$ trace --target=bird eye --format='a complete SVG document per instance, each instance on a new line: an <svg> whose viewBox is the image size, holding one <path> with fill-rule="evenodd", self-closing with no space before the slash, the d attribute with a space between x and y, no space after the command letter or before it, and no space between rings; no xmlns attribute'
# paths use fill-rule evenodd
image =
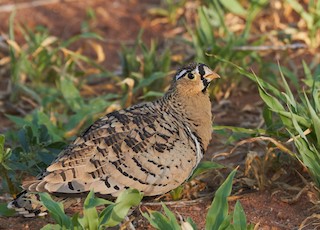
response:
<svg viewBox="0 0 320 230"><path fill-rule="evenodd" d="M188 78L190 79L194 79L195 75L194 77L194 73L193 75L190 71L190 73L188 73Z"/></svg>

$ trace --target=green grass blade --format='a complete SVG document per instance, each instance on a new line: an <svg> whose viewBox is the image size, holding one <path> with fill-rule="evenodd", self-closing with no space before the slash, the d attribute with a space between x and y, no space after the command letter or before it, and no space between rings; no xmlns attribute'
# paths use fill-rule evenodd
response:
<svg viewBox="0 0 320 230"><path fill-rule="evenodd" d="M312 29L313 23L314 22L313 18L311 14L305 10L304 9L302 5L296 0L286 0L291 6L305 21L307 25L308 29Z"/></svg>
<svg viewBox="0 0 320 230"><path fill-rule="evenodd" d="M317 150L313 145L311 145L303 139L299 138L298 138L296 139L295 140L295 144L301 156L303 164L309 171L309 173L313 179L313 180L319 189L320 187L320 163L319 165L320 159L320 154Z"/></svg>
<svg viewBox="0 0 320 230"><path fill-rule="evenodd" d="M165 76L166 78L166 74L162 72L156 72L154 73L150 76L151 77L141 79L138 85L135 87L134 92L135 94L136 92L136 91L144 87L146 87L150 85L154 82L158 80L160 80L164 78Z"/></svg>
<svg viewBox="0 0 320 230"><path fill-rule="evenodd" d="M230 126L226 126L214 125L213 127L213 131L219 131L228 129L229 130L233 132L241 133L251 135L265 135L267 134L266 130L262 129L253 129L240 127Z"/></svg>
<svg viewBox="0 0 320 230"><path fill-rule="evenodd" d="M215 40L212 32L212 26L211 26L207 16L205 12L205 9L207 9L203 6L198 9L199 21L200 25L199 26L199 34L200 38L203 38L200 40L207 41L213 41Z"/></svg>
<svg viewBox="0 0 320 230"><path fill-rule="evenodd" d="M282 95L280 91L275 87L269 83L265 81L263 81L260 77L258 83L258 77L254 74L249 72L243 68L238 65L235 64L228 60L223 58L218 55L212 54L208 54L208 55L213 57L220 61L236 68L236 69L241 75L245 76L254 82L258 84L264 89L266 89L271 92L273 93L276 98L282 98Z"/></svg>
<svg viewBox="0 0 320 230"><path fill-rule="evenodd" d="M4 162L6 157L5 156L5 150L4 146L5 140L5 136L1 134L0 135L0 163Z"/></svg>
<svg viewBox="0 0 320 230"><path fill-rule="evenodd" d="M299 125L295 116L293 116L293 113L289 107L288 108L291 114L291 117L294 128L304 140L308 142L308 141L300 125Z"/></svg>
<svg viewBox="0 0 320 230"><path fill-rule="evenodd" d="M310 125L310 120L308 120L304 117L293 113L291 112L292 113L285 111L278 111L278 113L284 117L292 119L290 118L294 117L299 124L305 127L309 127ZM274 112L276 112L275 110Z"/></svg>
<svg viewBox="0 0 320 230"><path fill-rule="evenodd" d="M275 97L269 94L265 89L260 82L261 80L257 78L258 79L256 79L259 86L259 88L258 88L261 99L266 103L268 107L274 111L278 112L279 111L285 111L284 107L282 105L279 100Z"/></svg>
<svg viewBox="0 0 320 230"><path fill-rule="evenodd" d="M305 61L302 61L303 68L304 70L305 80L304 80L306 84L310 87L314 81L310 68L308 66Z"/></svg>
<svg viewBox="0 0 320 230"><path fill-rule="evenodd" d="M305 100L306 100L310 115L311 115L311 119L313 124L313 130L311 131L314 131L316 135L317 140L317 144L320 148L320 119L319 117L313 108L305 92L304 91Z"/></svg>
<svg viewBox="0 0 320 230"><path fill-rule="evenodd" d="M296 110L297 110L297 106L296 101L288 84L282 72L280 64L278 62L278 66L281 78L282 78L282 82L284 83L284 87L285 87L286 94L284 94L286 97L288 101L295 109Z"/></svg>
<svg viewBox="0 0 320 230"><path fill-rule="evenodd" d="M216 192L212 203L207 214L206 221L206 230L214 230L218 229L220 225L224 222L228 215L228 204L227 197L231 194L232 184L233 179L236 173L237 169L234 169L223 183Z"/></svg>

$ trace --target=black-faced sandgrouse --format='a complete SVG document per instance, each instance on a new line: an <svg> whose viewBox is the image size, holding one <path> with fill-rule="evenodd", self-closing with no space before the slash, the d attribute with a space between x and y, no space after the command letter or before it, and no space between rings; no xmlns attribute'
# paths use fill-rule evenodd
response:
<svg viewBox="0 0 320 230"><path fill-rule="evenodd" d="M193 64L183 68L177 72L169 89L162 98L154 101L135 105L126 109L110 113L95 122L64 150L60 153L58 157L38 179L24 186L25 191L8 205L26 216L34 216L40 214L39 205L33 205L29 198L31 192L47 192L56 196L76 196L87 192L93 189L95 193L116 196L123 190L130 187L143 192L144 196L152 196L166 193L182 184L192 173L203 156L211 138L212 128L212 122L211 105L207 91L207 87L213 79L220 77L204 64Z"/></svg>

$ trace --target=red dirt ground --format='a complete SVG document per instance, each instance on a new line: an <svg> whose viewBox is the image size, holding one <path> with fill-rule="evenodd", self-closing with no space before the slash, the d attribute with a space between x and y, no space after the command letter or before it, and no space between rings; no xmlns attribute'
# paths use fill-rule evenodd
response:
<svg viewBox="0 0 320 230"><path fill-rule="evenodd" d="M106 38L102 44L107 59L102 64L110 70L116 70L120 64L118 53L122 43L132 44L137 36L140 29L144 29L143 39L148 43L152 38L161 42L165 41L165 34L171 33L176 29L168 24L153 23L152 18L147 14L147 10L155 6L159 6L159 1L155 0L151 1L124 0L116 1L97 0L87 1L67 1L36 7L29 7L17 10L16 22L23 23L32 28L38 25L42 25L48 28L51 34L66 39L81 32L81 23L86 20L86 10L92 8L96 13L96 19L90 22L90 29ZM241 187L244 192L235 191L239 195L238 197L247 215L248 221L255 224L260 223L258 229L270 230L291 229L297 229L304 219L312 215L314 205L310 202L309 193L304 194L292 204L281 201L282 195L279 191L283 192L281 186L277 188L271 187L263 191L258 191L251 188L246 190ZM213 105L213 111L215 115L215 122L222 125L239 125L255 127L261 120L261 105L257 92L251 85L244 82L244 86L234 91L227 103L221 103ZM188 206L188 201L182 202L177 202L177 205L169 205L174 212L178 213L185 218L189 216L198 224L199 229L203 229L205 218L211 199L203 199ZM48 223L54 223L50 217L34 219L27 219L20 217L12 217L8 218L0 218L0 229L39 229ZM7 4L26 2L31 2L24 0L17 1L4 0L0 2L0 35L8 34L8 25L10 12L1 12L2 7ZM215 135L205 158L210 159L217 153L226 151L225 142ZM244 164L246 152L226 160L227 164L231 165ZM135 223L138 229L152 229L139 213L135 213L136 218ZM0 113L1 133L10 127L10 122ZM18 42L23 40L22 35L16 25L15 31ZM293 184L303 188L302 184L298 178ZM212 182L213 186L216 190L217 183ZM231 201L229 206L233 207L235 202ZM299 192L291 193L291 198ZM213 188L209 188L211 194L213 194ZM270 56L266 58L274 58ZM313 229L308 227L306 229Z"/></svg>

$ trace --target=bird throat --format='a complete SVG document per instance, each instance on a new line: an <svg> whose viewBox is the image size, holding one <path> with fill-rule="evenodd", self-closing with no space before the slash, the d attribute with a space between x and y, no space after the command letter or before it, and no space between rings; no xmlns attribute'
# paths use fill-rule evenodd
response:
<svg viewBox="0 0 320 230"><path fill-rule="evenodd" d="M202 90L202 93L205 93L207 89L210 84L210 82L204 78L202 78L202 80L204 87Z"/></svg>

